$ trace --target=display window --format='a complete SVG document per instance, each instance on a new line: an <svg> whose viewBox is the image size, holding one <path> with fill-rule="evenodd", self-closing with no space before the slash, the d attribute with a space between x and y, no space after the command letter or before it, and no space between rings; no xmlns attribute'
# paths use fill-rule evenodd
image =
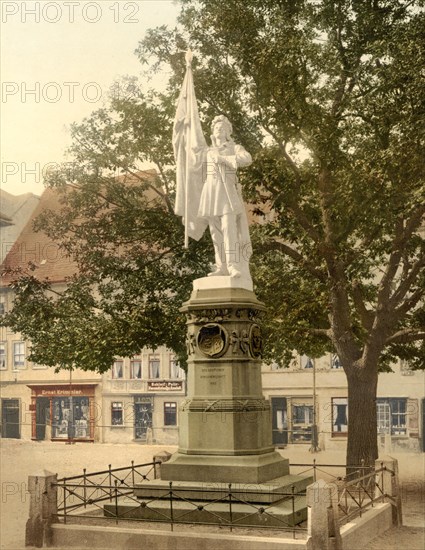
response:
<svg viewBox="0 0 425 550"><path fill-rule="evenodd" d="M69 397L65 398L57 397L52 400L53 402L52 437L56 439L66 439L70 438L85 439L90 437L89 424L89 399L86 397Z"/></svg>
<svg viewBox="0 0 425 550"><path fill-rule="evenodd" d="M32 402L31 406L32 416L32 438L38 440L48 439L57 440L65 440L72 439L84 441L94 439L94 385L74 384L71 388L67 385L47 386L29 386L32 391Z"/></svg>

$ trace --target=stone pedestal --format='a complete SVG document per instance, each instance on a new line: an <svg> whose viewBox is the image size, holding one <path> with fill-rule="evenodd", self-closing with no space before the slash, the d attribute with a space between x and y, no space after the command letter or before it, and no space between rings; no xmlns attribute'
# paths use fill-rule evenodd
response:
<svg viewBox="0 0 425 550"><path fill-rule="evenodd" d="M288 461L275 452L272 443L272 429L270 403L262 396L261 371L262 339L259 321L265 307L255 296L250 283L244 284L243 280L220 276L195 280L191 299L183 305L182 310L187 316L188 380L188 394L179 411L179 450L168 461L161 465L161 479L175 481L262 483L287 475L289 471Z"/></svg>

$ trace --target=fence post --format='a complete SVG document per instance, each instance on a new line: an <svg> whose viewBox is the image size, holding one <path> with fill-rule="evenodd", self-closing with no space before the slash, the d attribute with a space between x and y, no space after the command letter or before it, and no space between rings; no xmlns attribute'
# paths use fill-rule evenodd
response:
<svg viewBox="0 0 425 550"><path fill-rule="evenodd" d="M390 497L392 508L392 519L395 526L402 526L402 507L401 494L399 482L398 461L390 456L385 456L375 461L375 469L378 470L384 467L384 471L379 472L381 483L377 482L382 488L383 492Z"/></svg>
<svg viewBox="0 0 425 550"><path fill-rule="evenodd" d="M162 452L158 454L153 456L153 462L158 462L161 464L154 464L154 479L161 479L161 471L160 467L163 462L166 462L171 458L172 454L166 451L162 451Z"/></svg>
<svg viewBox="0 0 425 550"><path fill-rule="evenodd" d="M44 546L50 546L52 538L51 524L57 521L58 504L57 501L57 487L53 484L57 482L57 475L45 470L28 477L28 484L30 496L30 505L29 518L26 524L25 545L40 548Z"/></svg>
<svg viewBox="0 0 425 550"><path fill-rule="evenodd" d="M342 543L339 526L338 515L338 489L335 483L326 483L324 480L320 479L307 487L308 525L308 547L312 550L342 550Z"/></svg>

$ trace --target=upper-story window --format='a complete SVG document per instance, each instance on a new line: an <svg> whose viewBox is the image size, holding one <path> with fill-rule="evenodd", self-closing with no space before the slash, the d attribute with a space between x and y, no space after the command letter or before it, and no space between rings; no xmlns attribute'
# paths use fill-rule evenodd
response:
<svg viewBox="0 0 425 550"><path fill-rule="evenodd" d="M130 375L132 379L141 379L142 377L142 362L140 358L139 357L135 357L131 360L130 365Z"/></svg>
<svg viewBox="0 0 425 550"><path fill-rule="evenodd" d="M14 342L13 345L13 368L16 369L21 369L25 368L25 343L23 342Z"/></svg>
<svg viewBox="0 0 425 550"><path fill-rule="evenodd" d="M123 361L121 360L116 360L118 361L114 361L112 368L112 378L115 379L122 379L124 375L124 368Z"/></svg>
<svg viewBox="0 0 425 550"><path fill-rule="evenodd" d="M337 354L332 354L331 357L331 368L334 369L338 369L343 368L342 365L342 364Z"/></svg>
<svg viewBox="0 0 425 550"><path fill-rule="evenodd" d="M414 374L414 371L412 370L410 365L408 361L401 359L400 362L400 370L402 375L405 376L409 376Z"/></svg>
<svg viewBox="0 0 425 550"><path fill-rule="evenodd" d="M183 378L184 374L183 370L180 366L175 356L170 357L170 378L173 379L179 378Z"/></svg>
<svg viewBox="0 0 425 550"><path fill-rule="evenodd" d="M7 342L1 342L0 345L0 370L5 370L7 367L7 355L6 350L7 352L6 343Z"/></svg>
<svg viewBox="0 0 425 550"><path fill-rule="evenodd" d="M309 357L306 355L302 355L300 358L301 369L302 368L307 368L305 369L313 368L314 364L313 363L313 359Z"/></svg>
<svg viewBox="0 0 425 550"><path fill-rule="evenodd" d="M149 377L152 379L160 378L160 360L159 356L154 355L150 355L152 356L149 356Z"/></svg>

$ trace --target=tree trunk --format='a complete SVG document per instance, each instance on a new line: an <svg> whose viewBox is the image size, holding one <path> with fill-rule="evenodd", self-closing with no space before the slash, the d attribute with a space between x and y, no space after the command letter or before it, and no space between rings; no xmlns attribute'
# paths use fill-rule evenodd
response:
<svg viewBox="0 0 425 550"><path fill-rule="evenodd" d="M348 475L357 469L356 467L362 465L373 467L375 461L378 456L377 435L376 396L378 376L377 372L376 372L364 378L355 373L347 377L348 385L348 436L346 466Z"/></svg>

